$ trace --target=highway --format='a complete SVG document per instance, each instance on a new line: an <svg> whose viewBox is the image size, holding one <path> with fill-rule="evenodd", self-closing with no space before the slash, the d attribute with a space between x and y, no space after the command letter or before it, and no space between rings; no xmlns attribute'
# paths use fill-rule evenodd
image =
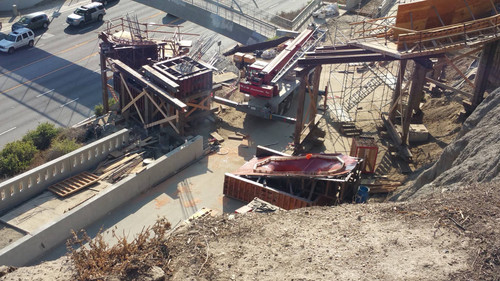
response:
<svg viewBox="0 0 500 281"><path fill-rule="evenodd" d="M57 13L49 14L52 20L48 30L36 31L36 42L34 48L23 48L11 55L0 52L0 121L0 149L7 143L20 139L27 131L35 128L39 123L49 122L61 127L71 126L93 115L94 106L102 102L97 34L106 27L104 22L95 22L81 28L68 27L65 21L67 16L78 6L84 2L79 2L72 6L65 6ZM182 24L181 32L185 32L208 35L212 32L202 27L168 16L163 11L129 0L120 0L107 6L105 20L125 16L127 12L134 13L141 22L166 24L175 21L175 24ZM221 50L235 44L233 40L220 36ZM196 35L184 39L196 40ZM7 27L2 31L7 33Z"/></svg>

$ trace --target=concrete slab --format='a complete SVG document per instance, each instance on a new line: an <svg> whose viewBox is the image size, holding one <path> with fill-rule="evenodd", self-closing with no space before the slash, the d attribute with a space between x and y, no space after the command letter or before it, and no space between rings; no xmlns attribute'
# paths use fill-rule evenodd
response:
<svg viewBox="0 0 500 281"><path fill-rule="evenodd" d="M0 218L0 221L30 233L35 231L46 224L59 219L63 214L91 198L110 185L107 183L98 183L71 196L63 198L61 198L49 191L44 192L9 212Z"/></svg>

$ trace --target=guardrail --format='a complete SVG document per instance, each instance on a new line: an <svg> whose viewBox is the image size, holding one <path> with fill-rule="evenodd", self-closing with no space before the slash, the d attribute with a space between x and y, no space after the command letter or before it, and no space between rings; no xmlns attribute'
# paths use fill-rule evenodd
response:
<svg viewBox="0 0 500 281"><path fill-rule="evenodd" d="M270 23L271 14L256 8L252 9L245 8L243 13L233 7L231 1L215 1L193 0L182 0L184 3L192 5L217 15L223 18L255 31L270 38L275 36L277 27Z"/></svg>
<svg viewBox="0 0 500 281"><path fill-rule="evenodd" d="M66 178L95 167L100 162L106 158L109 153L128 144L129 140L129 132L126 128L120 131L92 143L26 172L0 183L0 213L22 203L31 198L44 191L50 186Z"/></svg>
<svg viewBox="0 0 500 281"><path fill-rule="evenodd" d="M291 25L292 25L291 29L294 30L298 29L310 16L314 10L318 8L321 4L321 0L313 0L291 21Z"/></svg>

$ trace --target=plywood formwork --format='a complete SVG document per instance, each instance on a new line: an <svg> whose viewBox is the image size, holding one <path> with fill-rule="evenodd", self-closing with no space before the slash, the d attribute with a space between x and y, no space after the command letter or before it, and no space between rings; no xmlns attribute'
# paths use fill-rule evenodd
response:
<svg viewBox="0 0 500 281"><path fill-rule="evenodd" d="M414 30L418 31L466 22L491 15L491 11L495 9L494 4L500 2L500 0L427 0L416 2L403 4L399 4L398 7L394 32L395 40L401 34L409 33L407 30Z"/></svg>

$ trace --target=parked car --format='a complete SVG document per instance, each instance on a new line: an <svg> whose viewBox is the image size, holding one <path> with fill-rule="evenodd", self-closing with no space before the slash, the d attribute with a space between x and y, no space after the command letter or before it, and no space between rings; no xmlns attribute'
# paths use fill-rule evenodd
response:
<svg viewBox="0 0 500 281"><path fill-rule="evenodd" d="M106 14L104 6L102 3L95 2L80 7L76 9L73 13L68 16L66 22L71 25L76 26L81 26L87 23L95 21L102 21L105 14Z"/></svg>
<svg viewBox="0 0 500 281"><path fill-rule="evenodd" d="M92 2L97 2L102 3L105 7L109 2L118 1L116 0L92 0Z"/></svg>
<svg viewBox="0 0 500 281"><path fill-rule="evenodd" d="M12 31L13 31L20 28L28 28L32 30L42 28L46 29L49 25L50 21L46 13L42 12L36 12L21 17L19 21L18 21L12 25Z"/></svg>
<svg viewBox="0 0 500 281"><path fill-rule="evenodd" d="M35 39L33 31L27 28L19 28L14 31L10 32L5 38L0 41L0 51L7 52L11 54L15 52L15 50L25 46L30 46L31 48L34 44L34 39Z"/></svg>

